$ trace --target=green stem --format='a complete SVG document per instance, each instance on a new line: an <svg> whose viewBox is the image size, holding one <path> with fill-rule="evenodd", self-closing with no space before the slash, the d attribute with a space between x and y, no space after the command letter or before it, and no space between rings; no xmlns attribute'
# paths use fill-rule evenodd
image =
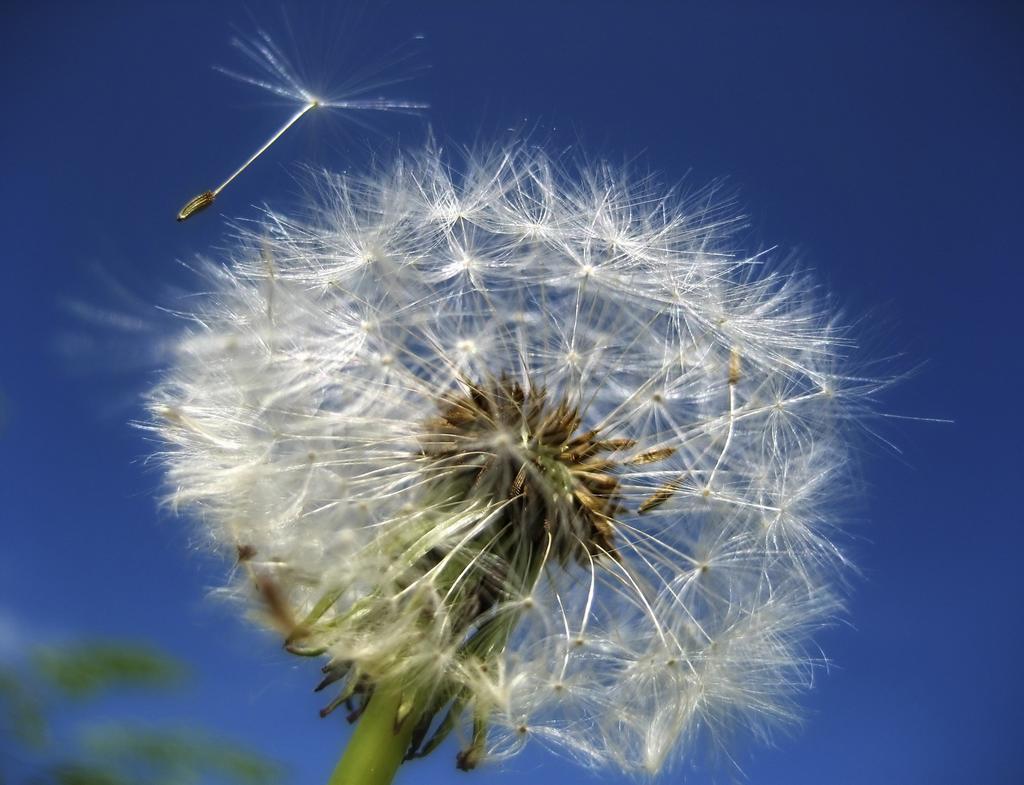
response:
<svg viewBox="0 0 1024 785"><path fill-rule="evenodd" d="M400 728L395 729L395 720L402 698L401 691L389 691L378 686L358 722L347 747L330 778L327 785L390 785L407 751L418 718L412 715L406 717Z"/></svg>

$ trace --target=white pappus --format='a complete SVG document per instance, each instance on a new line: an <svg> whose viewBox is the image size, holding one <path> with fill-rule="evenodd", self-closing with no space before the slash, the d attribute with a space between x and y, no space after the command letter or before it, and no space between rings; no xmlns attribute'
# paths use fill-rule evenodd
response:
<svg viewBox="0 0 1024 785"><path fill-rule="evenodd" d="M760 735L794 716L792 698L821 657L807 651L811 633L835 615L845 559L831 538L838 499L846 493L848 424L860 415L874 383L844 374L850 339L808 279L730 249L730 214L705 193L682 199L608 167L573 167L524 144L450 160L435 145L366 176L319 174L317 198L302 218L269 212L241 238L226 266L208 266L210 290L190 312L173 360L149 401L174 505L194 510L215 541L239 557L234 583L294 652L327 657L324 683L340 690L327 711L348 700L356 718L379 684L399 685L406 695L395 721L413 723L408 757L427 754L451 730L461 741L460 768L507 756L532 738L593 766L657 773L745 725Z"/></svg>

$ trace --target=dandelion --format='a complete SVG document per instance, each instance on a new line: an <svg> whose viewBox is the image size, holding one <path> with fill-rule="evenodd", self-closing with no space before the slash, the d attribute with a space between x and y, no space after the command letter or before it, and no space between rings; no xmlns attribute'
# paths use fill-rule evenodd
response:
<svg viewBox="0 0 1024 785"><path fill-rule="evenodd" d="M173 361L149 401L174 506L193 510L216 544L239 561L231 584L263 622L281 633L289 652L324 658L325 715L344 705L358 728L332 782L386 783L402 761L430 754L449 734L459 739L458 767L467 770L512 755L532 740L593 766L651 775L720 745L741 726L762 737L796 716L793 699L819 660L809 652L810 635L834 616L845 558L834 541L835 505L846 484L848 425L855 423L874 384L843 371L851 340L810 281L760 255L748 258L733 251L729 209L708 207L709 193L684 199L607 167L572 167L523 144L463 158L456 167L436 146L365 176L323 174L306 216L271 213L242 234L227 266L208 266L209 292L189 313Z"/></svg>
<svg viewBox="0 0 1024 785"><path fill-rule="evenodd" d="M312 110L321 108L347 110L397 111L417 111L426 108L426 104L409 101L361 97L370 86L357 84L349 85L347 89L332 98L315 94L305 87L295 67L268 34L261 31L250 40L235 39L233 43L257 68L257 75L249 75L222 68L218 69L224 74L297 104L299 108L261 147L216 188L202 192L188 201L177 214L177 221L182 222L211 206L219 194L273 145L287 131Z"/></svg>

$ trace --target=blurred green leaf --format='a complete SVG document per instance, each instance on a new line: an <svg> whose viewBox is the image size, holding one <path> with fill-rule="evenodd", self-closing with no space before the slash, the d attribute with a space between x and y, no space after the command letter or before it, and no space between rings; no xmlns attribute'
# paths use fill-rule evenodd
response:
<svg viewBox="0 0 1024 785"><path fill-rule="evenodd" d="M48 728L42 703L34 692L24 685L18 673L5 667L0 672L0 704L4 709L4 721L0 719L0 733L9 728L8 732L22 744L37 748L42 747L46 742Z"/></svg>
<svg viewBox="0 0 1024 785"><path fill-rule="evenodd" d="M139 785L139 784L123 777L118 773L99 766L76 764L64 764L56 766L44 782L51 782L57 785Z"/></svg>
<svg viewBox="0 0 1024 785"><path fill-rule="evenodd" d="M281 773L278 767L263 760L244 748L227 741L216 739L191 729L145 729L117 724L89 728L83 735L82 747L86 754L116 769L134 772L139 782L178 785L201 781L204 775L212 775L245 785L268 785L279 780Z"/></svg>
<svg viewBox="0 0 1024 785"><path fill-rule="evenodd" d="M0 666L0 785L12 772L20 785L198 785L205 782L238 785L269 785L283 780L281 768L239 745L213 737L198 728L141 727L136 724L81 721L49 724L47 716L67 698L83 700L117 689L163 689L181 683L186 669L167 656L144 646L107 642L93 642L38 649L27 662L16 666Z"/></svg>
<svg viewBox="0 0 1024 785"><path fill-rule="evenodd" d="M159 652L136 645L105 643L84 643L66 647L41 649L36 653L34 664L38 674L52 686L68 696L77 699L92 697L109 689L132 688L160 689L176 685L183 680L185 673L180 665Z"/></svg>

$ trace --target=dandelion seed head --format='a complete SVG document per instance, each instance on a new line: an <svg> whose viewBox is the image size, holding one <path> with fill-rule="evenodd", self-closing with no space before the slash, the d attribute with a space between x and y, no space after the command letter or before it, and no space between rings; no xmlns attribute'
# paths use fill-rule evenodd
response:
<svg viewBox="0 0 1024 785"><path fill-rule="evenodd" d="M726 210L708 207L706 193L684 198L606 167L571 167L523 144L453 161L435 146L365 176L320 174L317 199L300 218L270 212L243 234L227 265L207 267L208 293L190 312L173 361L151 397L152 426L162 441L171 503L196 513L214 543L239 559L233 585L294 652L326 657L324 687L340 688L325 713L348 700L365 705L377 683L401 684L423 702L408 755L426 754L451 730L461 741L460 768L503 758L536 741L591 765L654 774L690 756L704 738L720 745L741 726L760 736L795 717L794 699L817 661L806 652L811 634L838 611L836 583L847 560L835 542L836 505L849 463L848 426L860 416L873 383L842 374L853 343L813 283L765 257L735 254ZM276 54L256 50L272 66Z"/></svg>

